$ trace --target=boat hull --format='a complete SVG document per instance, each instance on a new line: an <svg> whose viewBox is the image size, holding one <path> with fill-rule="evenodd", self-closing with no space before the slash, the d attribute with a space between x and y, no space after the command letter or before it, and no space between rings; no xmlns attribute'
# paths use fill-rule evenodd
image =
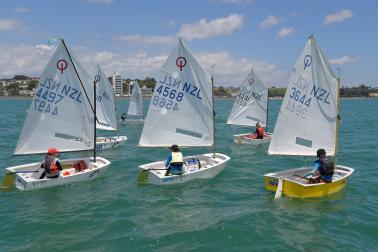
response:
<svg viewBox="0 0 378 252"><path fill-rule="evenodd" d="M272 135L272 133L266 132L268 133L264 133L264 138L262 139L250 138L247 136L254 133L246 133L242 134L234 135L234 143L238 144L242 144L255 145L255 146L269 143L271 139Z"/></svg>
<svg viewBox="0 0 378 252"><path fill-rule="evenodd" d="M64 169L60 172L60 176L57 178L47 178L39 179L43 171L44 170L40 168L41 162L28 164L18 166L6 168L6 172L15 175L15 187L20 190L33 190L56 186L68 184L76 182L91 180L101 175L112 162L100 157L96 157L96 162L93 162L93 158L81 159L73 159L61 160L61 163ZM75 172L75 169L71 166L76 162L81 160L85 161L88 167L87 169L79 172ZM37 170L39 172L29 172Z"/></svg>
<svg viewBox="0 0 378 252"><path fill-rule="evenodd" d="M214 177L218 175L225 167L225 166L230 159L231 158L223 154L216 153L214 159L212 153L208 153L210 154L205 154L187 157L184 157L184 165L183 169L184 173L181 175L171 175L165 176L166 169L165 168L165 161L161 161L147 164L139 166L141 171L140 178L144 173L145 177L143 179L139 179L139 183L148 183L158 185L168 185L181 184L196 179L209 179ZM190 165L187 161L194 158L195 160L199 160L201 167L198 166L198 164Z"/></svg>
<svg viewBox="0 0 378 252"><path fill-rule="evenodd" d="M288 170L276 173L271 173L264 175L265 189L276 192L278 184L280 178L282 178L282 193L290 197L305 198L322 197L336 193L342 190L346 186L349 176L351 176L354 171L354 169L345 166L337 165L334 174L334 180L330 183L323 183L309 184L307 179L301 178L305 172L309 172L311 168L302 167L302 168ZM295 177L294 174L301 174Z"/></svg>
<svg viewBox="0 0 378 252"><path fill-rule="evenodd" d="M119 123L124 124L141 124L145 122L145 119L142 118L138 119L133 119L129 118L131 119L119 120Z"/></svg>
<svg viewBox="0 0 378 252"><path fill-rule="evenodd" d="M100 137L96 138L96 150L103 150L110 149L118 147L126 143L127 137L125 136L115 136L113 137Z"/></svg>

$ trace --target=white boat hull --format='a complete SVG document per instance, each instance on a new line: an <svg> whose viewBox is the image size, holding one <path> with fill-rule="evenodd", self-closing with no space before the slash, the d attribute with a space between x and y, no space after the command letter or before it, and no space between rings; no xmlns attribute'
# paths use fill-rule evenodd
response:
<svg viewBox="0 0 378 252"><path fill-rule="evenodd" d="M165 161L161 161L147 164L139 166L142 173L147 173L146 178L138 182L148 183L158 185L169 185L185 183L192 180L197 179L207 179L212 178L218 175L224 168L230 158L224 154L216 153L214 159L212 153L193 156L184 157L183 175L171 175L165 176L166 169L165 168ZM193 158L200 161L201 167L199 168L198 164L191 165L187 163L188 160Z"/></svg>
<svg viewBox="0 0 378 252"><path fill-rule="evenodd" d="M251 137L247 137L254 133L246 133L242 134L234 135L234 143L239 144L257 145L260 145L265 144L270 142L272 135L272 133L267 132L265 133L264 134L264 138L262 139L258 139Z"/></svg>
<svg viewBox="0 0 378 252"><path fill-rule="evenodd" d="M143 118L137 119L133 119L129 118L131 119L119 120L119 123L124 124L137 124L144 123L145 121L145 119Z"/></svg>
<svg viewBox="0 0 378 252"><path fill-rule="evenodd" d="M127 137L125 136L115 136L113 137L100 137L96 138L96 149L99 150L103 150L115 148L122 145L126 143Z"/></svg>
<svg viewBox="0 0 378 252"><path fill-rule="evenodd" d="M60 172L60 176L57 178L47 178L39 179L39 178L43 172L43 168L40 168L41 162L28 164L18 166L6 168L7 173L15 173L15 186L20 190L34 190L43 188L56 186L68 184L76 182L85 181L93 179L97 177L104 172L107 167L112 163L105 159L100 157L96 157L96 163L93 162L93 158L81 159L73 159L61 160L61 163L66 169ZM72 164L83 159L87 163L88 168L84 170L79 172L75 172L75 169L68 167ZM37 170L39 172L30 172Z"/></svg>

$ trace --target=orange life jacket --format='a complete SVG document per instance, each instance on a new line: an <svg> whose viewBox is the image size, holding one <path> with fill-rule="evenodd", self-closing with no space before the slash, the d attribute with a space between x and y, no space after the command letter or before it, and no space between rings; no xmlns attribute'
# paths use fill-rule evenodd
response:
<svg viewBox="0 0 378 252"><path fill-rule="evenodd" d="M59 170L58 166L56 164L56 159L51 156L47 155L45 159L44 165L45 167L45 171L49 173L57 173Z"/></svg>
<svg viewBox="0 0 378 252"><path fill-rule="evenodd" d="M264 134L264 128L260 127L257 129L257 135L259 136L263 136Z"/></svg>

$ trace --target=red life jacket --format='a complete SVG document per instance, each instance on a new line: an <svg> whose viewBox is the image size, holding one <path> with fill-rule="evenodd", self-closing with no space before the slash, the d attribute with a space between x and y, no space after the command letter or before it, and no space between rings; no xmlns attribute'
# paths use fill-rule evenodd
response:
<svg viewBox="0 0 378 252"><path fill-rule="evenodd" d="M264 136L264 128L260 127L257 129L257 135L260 136Z"/></svg>
<svg viewBox="0 0 378 252"><path fill-rule="evenodd" d="M49 155L48 154L45 158L44 167L45 165L45 171L49 173L57 173L59 170L58 165L57 167L55 158Z"/></svg>

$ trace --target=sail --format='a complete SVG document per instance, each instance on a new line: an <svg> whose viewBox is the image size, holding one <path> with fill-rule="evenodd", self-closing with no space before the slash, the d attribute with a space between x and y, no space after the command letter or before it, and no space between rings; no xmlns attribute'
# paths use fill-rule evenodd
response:
<svg viewBox="0 0 378 252"><path fill-rule="evenodd" d="M311 156L316 155L317 149L321 148L325 149L328 155L335 155L336 137L336 122L338 114L337 110L338 90L338 81L325 57L315 39L311 36L305 46L295 65L290 77L290 81L280 110L268 152L270 154L297 155Z"/></svg>
<svg viewBox="0 0 378 252"><path fill-rule="evenodd" d="M136 82L133 82L133 87L129 105L128 112L127 114L132 116L136 116L140 118L143 118L143 105L141 89L140 88L138 82L134 81Z"/></svg>
<svg viewBox="0 0 378 252"><path fill-rule="evenodd" d="M179 38L177 47L171 52L162 68L160 77L155 87L140 140L139 145L148 147L157 146L169 146L173 144L177 144L181 146L209 146L213 145L213 118L212 95L212 86L210 77L206 71L202 68L189 50L180 38Z"/></svg>
<svg viewBox="0 0 378 252"><path fill-rule="evenodd" d="M48 148L54 147L61 151L66 151L87 150L92 148L94 137L94 114L92 108L93 102L93 87L92 78L87 73L74 56L65 46L63 39L45 68L42 74L23 127L14 154L23 154L46 153Z"/></svg>
<svg viewBox="0 0 378 252"><path fill-rule="evenodd" d="M111 84L105 74L102 70L98 64L96 67L96 74L95 78L96 82L96 97L97 95L96 104L96 111L97 119L96 128L104 130L117 130L117 125L115 101L115 97L112 85Z"/></svg>
<svg viewBox="0 0 378 252"><path fill-rule="evenodd" d="M252 68L251 70L243 81L240 88L239 93L236 99L231 111L228 119L226 124L231 124L249 126L255 126L259 122L261 126L265 126L267 122L267 114L268 92L267 88L258 77L254 72Z"/></svg>

